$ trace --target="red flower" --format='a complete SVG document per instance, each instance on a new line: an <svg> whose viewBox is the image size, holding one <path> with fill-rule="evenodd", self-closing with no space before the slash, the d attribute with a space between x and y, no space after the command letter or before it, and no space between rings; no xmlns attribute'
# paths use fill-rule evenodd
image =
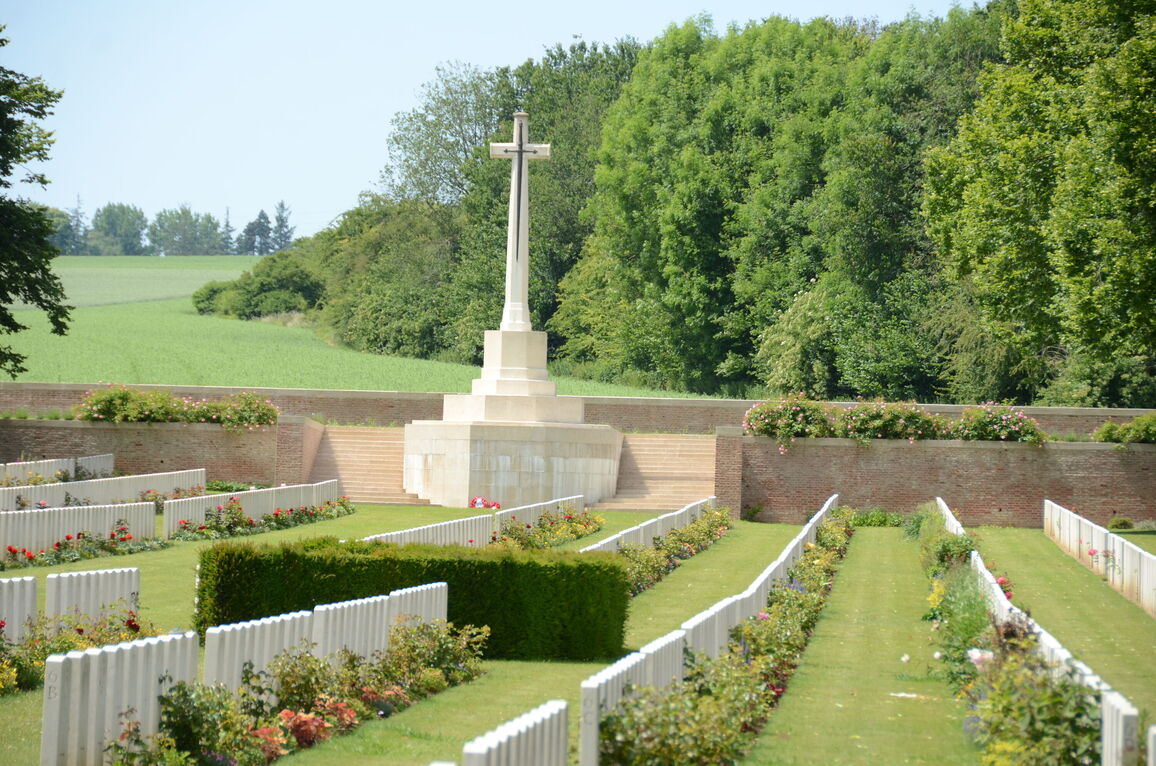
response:
<svg viewBox="0 0 1156 766"><path fill-rule="evenodd" d="M31 552L29 551L25 551L27 559L31 560L34 559L35 555Z"/></svg>
<svg viewBox="0 0 1156 766"><path fill-rule="evenodd" d="M73 535L69 534L66 534L66 538L65 536L66 541L70 541L73 539Z"/></svg>

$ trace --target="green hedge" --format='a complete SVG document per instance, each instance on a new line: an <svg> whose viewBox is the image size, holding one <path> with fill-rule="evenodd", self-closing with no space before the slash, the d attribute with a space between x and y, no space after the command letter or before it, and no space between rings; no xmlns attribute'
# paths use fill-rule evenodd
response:
<svg viewBox="0 0 1156 766"><path fill-rule="evenodd" d="M623 647L629 590L624 562L614 554L581 554L551 551L517 551L419 545L397 546L363 541L340 543L334 538L319 538L277 546L225 541L201 551L195 627L202 633L209 627L305 609L324 604L387 593L396 589L444 580L449 586L448 620L456 624L488 625L492 631L486 654L488 658L585 661L620 656Z"/></svg>

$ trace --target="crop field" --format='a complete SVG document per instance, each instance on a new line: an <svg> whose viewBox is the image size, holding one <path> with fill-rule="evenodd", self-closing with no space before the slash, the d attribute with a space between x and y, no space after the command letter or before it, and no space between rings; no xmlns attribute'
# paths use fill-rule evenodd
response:
<svg viewBox="0 0 1156 766"><path fill-rule="evenodd" d="M197 315L189 296L206 281L234 279L258 260L252 256L118 257L70 257L57 258L52 265L64 284L69 304L75 306L67 337L51 335L45 315L32 309L15 310L16 319L31 329L3 339L17 351L27 355L27 371L16 380L34 382L159 384L443 392L468 392L478 367L432 361L378 356L329 345L309 328ZM557 377L559 394L621 396L678 396L683 394Z"/></svg>

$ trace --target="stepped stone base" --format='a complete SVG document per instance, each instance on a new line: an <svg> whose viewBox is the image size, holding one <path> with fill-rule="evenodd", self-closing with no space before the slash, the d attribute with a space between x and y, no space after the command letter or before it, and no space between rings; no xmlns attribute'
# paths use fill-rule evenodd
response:
<svg viewBox="0 0 1156 766"><path fill-rule="evenodd" d="M610 426L562 423L416 421L405 426L404 489L440 506L466 507L472 498L479 495L511 507L582 493L590 504L614 494L623 436Z"/></svg>

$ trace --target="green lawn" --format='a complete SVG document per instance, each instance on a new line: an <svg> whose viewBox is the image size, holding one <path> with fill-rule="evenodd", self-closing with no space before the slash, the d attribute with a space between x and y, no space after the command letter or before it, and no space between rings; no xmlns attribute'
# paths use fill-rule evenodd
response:
<svg viewBox="0 0 1156 766"><path fill-rule="evenodd" d="M61 277L74 310L67 337L52 335L43 313L28 309L14 311L16 320L31 328L10 337L13 349L27 356L26 371L16 379L30 382L159 384L441 392L467 392L479 369L473 366L368 354L330 345L309 328L197 315L188 296L207 281L233 278L255 263L255 258L233 256L127 257L71 257L55 259L52 267ZM558 393L572 395L683 397L691 395L558 377Z"/></svg>
<svg viewBox="0 0 1156 766"><path fill-rule="evenodd" d="M1115 532L1126 540L1136 545L1149 553L1156 555L1156 530L1119 530Z"/></svg>
<svg viewBox="0 0 1156 766"><path fill-rule="evenodd" d="M927 623L920 619L926 607L927 581L919 565L916 545L903 539L901 530L889 528L858 528L838 574L828 602L801 663L782 700L744 764L978 764L980 754L965 738L962 727L965 708L943 681L928 676L933 661Z"/></svg>
<svg viewBox="0 0 1156 766"><path fill-rule="evenodd" d="M1014 604L1025 610L1070 651L1139 707L1156 716L1156 620L1119 594L1095 574L1066 554L1039 529L993 528L978 529L984 559L992 571L1008 575L1012 583Z"/></svg>

